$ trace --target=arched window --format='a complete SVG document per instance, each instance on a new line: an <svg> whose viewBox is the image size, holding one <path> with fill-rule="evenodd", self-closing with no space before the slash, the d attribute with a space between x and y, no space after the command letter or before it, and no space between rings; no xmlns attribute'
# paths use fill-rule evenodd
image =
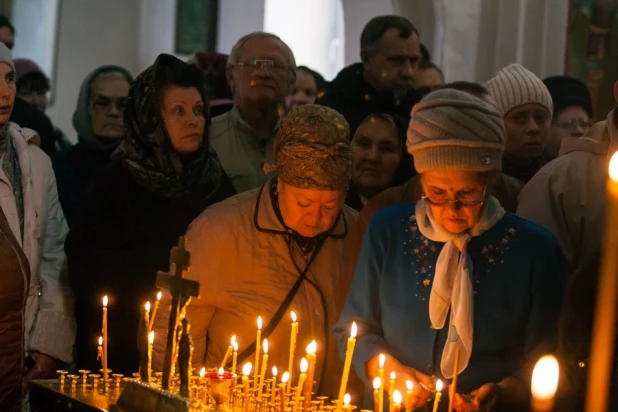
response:
<svg viewBox="0 0 618 412"><path fill-rule="evenodd" d="M265 0L264 25L264 31L276 34L289 45L295 56L297 65L304 65L319 72L327 79L331 79L344 67L344 20L342 0Z"/></svg>

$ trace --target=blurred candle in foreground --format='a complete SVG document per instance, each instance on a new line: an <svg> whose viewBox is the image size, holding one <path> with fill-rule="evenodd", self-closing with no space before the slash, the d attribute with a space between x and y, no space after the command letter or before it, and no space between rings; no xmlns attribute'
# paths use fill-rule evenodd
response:
<svg viewBox="0 0 618 412"><path fill-rule="evenodd" d="M294 400L293 408L293 412L297 412L299 408L300 400L304 383L306 379L306 374L308 367L308 362L305 358L301 358L300 369L301 373L299 379Z"/></svg>
<svg viewBox="0 0 618 412"><path fill-rule="evenodd" d="M559 376L559 365L557 359L551 355L545 355L539 359L535 366L532 376L531 390L532 396L532 410L535 412L548 412L553 410L554 402L558 384Z"/></svg>
<svg viewBox="0 0 618 412"><path fill-rule="evenodd" d="M289 372L285 372L282 376L281 380L281 384L279 386L279 395L280 397L279 412L285 412L286 398L286 391L287 385L290 379L290 374Z"/></svg>
<svg viewBox="0 0 618 412"><path fill-rule="evenodd" d="M396 374L393 370L390 374L389 387L389 411L392 411L393 406L393 395L395 388L395 384Z"/></svg>
<svg viewBox="0 0 618 412"><path fill-rule="evenodd" d="M406 396L404 405L405 405L407 409L412 402L413 392L413 382L410 380L406 380Z"/></svg>
<svg viewBox="0 0 618 412"><path fill-rule="evenodd" d="M154 304L154 306L152 312L150 316L149 326L149 330L152 330L153 328L155 318L160 302L162 296L162 292L160 290L157 294L157 298Z"/></svg>
<svg viewBox="0 0 618 412"><path fill-rule="evenodd" d="M596 307L595 311L591 349L591 356L586 395L586 412L605 412L608 408L611 378L614 356L616 317L616 302L618 298L618 247L618 151L612 155L609 165L609 177L607 181L607 202L604 222L605 232L602 247L603 251L597 287Z"/></svg>
<svg viewBox="0 0 618 412"><path fill-rule="evenodd" d="M393 403L393 409L389 412L400 412L401 408L402 399L402 395L399 390L397 390L393 391L392 399L393 397L392 405Z"/></svg>
<svg viewBox="0 0 618 412"><path fill-rule="evenodd" d="M276 393L276 384L278 372L278 370L276 366L275 365L272 369L272 373L273 377L272 379L271 396L271 403L273 404L275 403Z"/></svg>
<svg viewBox="0 0 618 412"><path fill-rule="evenodd" d="M343 409L345 412L349 412L351 409L351 404L350 406L351 400L351 395L347 393L344 395L343 404Z"/></svg>
<svg viewBox="0 0 618 412"><path fill-rule="evenodd" d="M373 381L373 385L374 393L373 391L374 407L374 411L378 407L379 401L379 392L382 385L381 384L381 379L377 376Z"/></svg>
<svg viewBox="0 0 618 412"><path fill-rule="evenodd" d="M381 385L379 389L379 392L378 397L379 395L378 404L378 412L383 412L384 400L384 369L386 356L383 354L379 354L379 376Z"/></svg>
<svg viewBox="0 0 618 412"><path fill-rule="evenodd" d="M247 412L249 411L249 381L248 377L251 372L252 366L250 361L243 366L242 371L243 374L242 379L243 389L244 387L243 401L244 411Z"/></svg>

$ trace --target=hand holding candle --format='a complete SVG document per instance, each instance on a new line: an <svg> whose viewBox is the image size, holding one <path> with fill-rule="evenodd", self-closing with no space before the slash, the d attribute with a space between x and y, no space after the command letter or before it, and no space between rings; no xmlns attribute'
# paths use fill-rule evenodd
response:
<svg viewBox="0 0 618 412"><path fill-rule="evenodd" d="M357 326L355 322L352 323L350 338L348 340L341 383L339 393L337 407L337 412L342 412L343 400L347 387L347 383L354 351L356 341L357 331Z"/></svg>
<svg viewBox="0 0 618 412"><path fill-rule="evenodd" d="M559 365L557 360L554 356L546 355L539 359L533 371L531 388L532 398L532 410L535 412L547 412L553 410L555 396L557 389L559 377Z"/></svg>
<svg viewBox="0 0 618 412"><path fill-rule="evenodd" d="M291 311L291 316L292 320L290 341L289 356L288 371L291 375L293 372L293 365L294 357L296 346L296 342L298 331L298 326L297 317L294 311ZM289 379L287 387L287 393L290 394L291 383L291 379Z"/></svg>
<svg viewBox="0 0 618 412"><path fill-rule="evenodd" d="M304 358L301 359L300 368L301 374L300 374L297 388L294 400L293 412L297 412L299 408L300 400L304 383L306 379L306 374L308 367L308 361Z"/></svg>
<svg viewBox="0 0 618 412"><path fill-rule="evenodd" d="M162 292L160 290L157 295L157 298L154 304L154 306L151 314L150 315L149 326L149 330L152 330L153 328L155 318L160 302L162 296Z"/></svg>
<svg viewBox="0 0 618 412"><path fill-rule="evenodd" d="M268 350L269 348L267 339L264 339L263 346L263 353L264 351L260 376L258 388L258 400L260 400L262 396L265 376L267 366L268 356Z"/></svg>

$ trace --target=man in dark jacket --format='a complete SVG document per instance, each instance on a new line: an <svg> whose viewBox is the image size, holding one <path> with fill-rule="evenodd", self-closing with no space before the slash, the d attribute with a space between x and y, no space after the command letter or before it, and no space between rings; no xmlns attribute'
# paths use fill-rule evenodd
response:
<svg viewBox="0 0 618 412"><path fill-rule="evenodd" d="M90 73L82 83L76 109L73 116L73 125L78 134L78 143L59 153L53 160L53 166L57 181L59 198L67 221L70 225L74 216L85 193L96 174L110 162L110 156L124 137L123 120L123 110L127 103L129 89L133 79L128 71L118 66L108 65L99 68Z"/></svg>
<svg viewBox="0 0 618 412"><path fill-rule="evenodd" d="M412 106L418 102L421 97L414 88L413 77L421 59L420 41L418 32L408 20L400 16L386 15L373 18L364 28L361 37L361 62L353 64L343 69L331 83L328 90L318 103L332 108L341 113L349 123L352 137L362 121L370 114L381 112L401 117L407 124Z"/></svg>

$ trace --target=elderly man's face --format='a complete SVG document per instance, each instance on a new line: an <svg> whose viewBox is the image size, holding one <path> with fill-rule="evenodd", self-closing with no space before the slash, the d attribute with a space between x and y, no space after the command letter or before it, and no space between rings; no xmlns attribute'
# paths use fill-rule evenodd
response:
<svg viewBox="0 0 618 412"><path fill-rule="evenodd" d="M412 33L410 37L406 39L399 37L400 31L392 27L384 33L375 50L363 51L361 55L363 61L365 77L374 88L381 92L391 92L397 97L403 96L414 87L414 76L420 60L420 41L417 33Z"/></svg>
<svg viewBox="0 0 618 412"><path fill-rule="evenodd" d="M267 37L265 38L255 38L248 41L239 50L238 59L235 66L228 69L228 81L235 95L235 102L248 102L268 104L282 104L286 96L290 94L296 78L295 72L290 65L290 57L282 43L274 38Z"/></svg>

